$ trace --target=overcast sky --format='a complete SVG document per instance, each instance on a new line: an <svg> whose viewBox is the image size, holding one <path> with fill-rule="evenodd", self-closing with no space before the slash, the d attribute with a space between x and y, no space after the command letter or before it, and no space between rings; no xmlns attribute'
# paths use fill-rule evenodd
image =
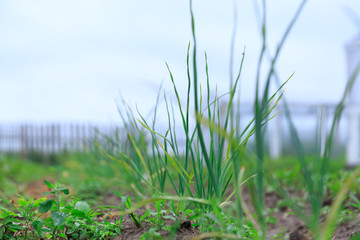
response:
<svg viewBox="0 0 360 240"><path fill-rule="evenodd" d="M134 0L130 1L114 0L101 1L89 0L64 0L60 1L38 0L2 0L0 7L0 122L17 121L43 122L52 121L71 121L118 122L117 103L122 96L133 108L136 104L145 115L155 103L156 95L162 82L170 97L171 93L170 79L164 62L169 64L181 93L185 93L186 85L186 49L191 37L188 0ZM344 45L357 36L359 30L351 19L348 9L360 16L360 0L309 0L304 10L289 36L279 60L277 70L282 81L295 72L286 89L287 98L294 102L334 103L340 98L346 82L347 72ZM207 52L213 92L217 86L219 93L227 92L229 84L229 61L230 39L233 26L233 1L194 0L194 9L198 48L198 61L204 63L204 52ZM241 96L244 101L250 101L254 93L256 64L260 48L259 28L255 16L254 1L237 1L238 21L235 55L237 64L246 45L246 54L243 74L241 78ZM268 34L271 54L274 54L275 47L300 2L293 0L273 0L268 2ZM200 64L199 75L204 79L204 65Z"/></svg>

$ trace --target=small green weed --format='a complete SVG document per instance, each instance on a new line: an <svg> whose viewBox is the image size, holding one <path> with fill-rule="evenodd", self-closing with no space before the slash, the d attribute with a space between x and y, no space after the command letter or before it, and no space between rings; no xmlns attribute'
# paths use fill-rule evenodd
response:
<svg viewBox="0 0 360 240"><path fill-rule="evenodd" d="M0 206L0 239L15 239L14 234L24 229L24 226L22 225L23 221L18 218L18 214L17 214L12 211Z"/></svg>
<svg viewBox="0 0 360 240"><path fill-rule="evenodd" d="M62 196L71 194L68 188L58 183L54 184L47 181L43 181L51 190L44 195L54 194L54 199L41 198L36 200L32 198L27 199L19 194L19 201L11 201L12 205L12 209L0 207L0 239L36 239L40 238L51 239L57 239L61 238L68 239L106 239L114 237L120 233L120 221L110 222L106 222L105 219L101 222L95 221L96 217L100 214L91 209L89 205L83 201L79 201L62 197Z"/></svg>

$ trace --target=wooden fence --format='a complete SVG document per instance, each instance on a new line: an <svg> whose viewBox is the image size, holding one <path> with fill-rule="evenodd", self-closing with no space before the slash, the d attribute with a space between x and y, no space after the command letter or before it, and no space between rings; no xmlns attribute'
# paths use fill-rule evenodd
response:
<svg viewBox="0 0 360 240"><path fill-rule="evenodd" d="M86 151L94 147L94 142L98 143L110 149L125 150L127 149L126 131L115 125L104 125L88 123L29 124L25 123L21 124L5 123L0 123L0 153L20 153L26 157L28 153L39 153L43 154L56 153L64 151ZM331 104L290 104L290 111L295 125L299 131L299 136L305 145L305 150L312 153L317 152L323 155L326 137L328 133L332 117L335 111L335 106ZM268 123L267 136L267 145L270 157L277 158L284 154L293 154L295 150L292 145L291 136L285 116L284 111L280 105L276 111L280 113ZM347 142L346 121L346 117L340 124L333 143L335 150L340 153ZM251 121L253 114L253 109L252 104L243 104L240 109L241 119L239 129L244 129L247 124ZM181 125L177 137L178 147L181 151L185 149L185 138L182 134ZM110 142L103 136L112 137L115 142ZM151 142L151 136L147 133L148 141ZM159 128L166 128L166 125L160 125ZM210 143L210 138L205 141ZM160 133L167 132L164 129ZM206 137L206 128L204 128Z"/></svg>
<svg viewBox="0 0 360 240"><path fill-rule="evenodd" d="M0 123L0 152L7 153L20 153L25 156L28 152L49 153L53 153L65 151L87 151L93 144L96 140L101 141L102 135L108 135L120 130L115 126L78 123L60 124L28 124L24 123L22 124Z"/></svg>

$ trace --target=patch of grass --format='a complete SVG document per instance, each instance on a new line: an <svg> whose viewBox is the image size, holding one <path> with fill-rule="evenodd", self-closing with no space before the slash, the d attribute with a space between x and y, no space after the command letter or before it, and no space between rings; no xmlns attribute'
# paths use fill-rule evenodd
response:
<svg viewBox="0 0 360 240"><path fill-rule="evenodd" d="M107 161L103 155L97 155L92 152L87 153L67 153L58 155L59 164L48 166L41 163L25 160L15 155L2 156L0 159L0 198L7 199L19 193L26 196L26 191L29 183L42 182L42 179L51 179L60 181L74 189L78 195L79 198L91 201L93 202L102 198L108 191L121 183L117 169ZM123 190L131 190L130 185L129 188Z"/></svg>

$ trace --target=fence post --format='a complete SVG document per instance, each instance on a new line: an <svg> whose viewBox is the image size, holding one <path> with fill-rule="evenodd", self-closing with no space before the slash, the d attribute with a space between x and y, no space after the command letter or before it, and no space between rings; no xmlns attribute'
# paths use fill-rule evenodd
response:
<svg viewBox="0 0 360 240"><path fill-rule="evenodd" d="M348 112L348 132L349 136L347 140L347 167L354 167L360 165L360 110L360 97L359 93L360 89L359 75L354 84L348 100ZM348 76L351 76L360 62L360 35L346 45L346 49L348 70Z"/></svg>
<svg viewBox="0 0 360 240"><path fill-rule="evenodd" d="M3 143L4 137L3 127L4 126L0 125L0 149L3 150L5 149L4 142Z"/></svg>
<svg viewBox="0 0 360 240"><path fill-rule="evenodd" d="M80 128L81 130L79 123L77 123L76 126L76 152L79 152L81 148L81 141Z"/></svg>
<svg viewBox="0 0 360 240"><path fill-rule="evenodd" d="M317 139L319 146L320 156L323 157L325 152L326 141L327 133L327 107L324 105L322 105L318 107L317 112Z"/></svg>
<svg viewBox="0 0 360 240"><path fill-rule="evenodd" d="M24 161L26 158L28 145L27 147L28 134L27 131L27 126L26 124L22 124L20 128L20 137L21 141L20 146L21 156Z"/></svg>
<svg viewBox="0 0 360 240"><path fill-rule="evenodd" d="M272 119L271 119L269 123L268 134L268 138L269 154L270 158L275 159L279 158L281 156L282 152L282 142L281 123L281 114L279 114ZM280 111L278 107L276 107L274 112L278 112Z"/></svg>
<svg viewBox="0 0 360 240"><path fill-rule="evenodd" d="M51 141L49 142L51 143L50 150L51 153L55 153L56 139L55 125L53 124L52 124L49 126L51 130L50 137Z"/></svg>
<svg viewBox="0 0 360 240"><path fill-rule="evenodd" d="M357 109L353 108L349 109L348 120L348 134L349 134L346 152L347 154L347 166L349 167L353 167L359 165L360 153L360 148L359 150L360 142L360 120L359 122L360 116L360 110L358 107Z"/></svg>

